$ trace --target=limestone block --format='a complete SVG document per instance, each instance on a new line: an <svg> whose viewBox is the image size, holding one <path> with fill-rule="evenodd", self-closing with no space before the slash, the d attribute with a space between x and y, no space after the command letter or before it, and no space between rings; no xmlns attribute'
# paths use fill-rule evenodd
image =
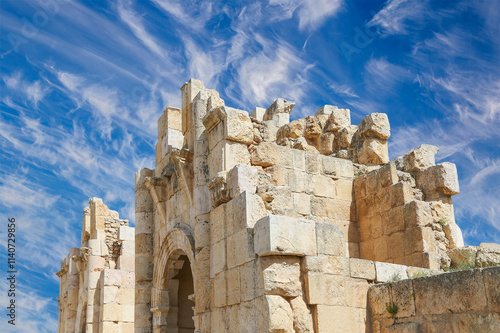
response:
<svg viewBox="0 0 500 333"><path fill-rule="evenodd" d="M199 186L194 189L193 199L195 207L195 214L197 215L209 213L212 206L211 197L210 193L209 186Z"/></svg>
<svg viewBox="0 0 500 333"><path fill-rule="evenodd" d="M196 217L196 222L194 235L195 237L195 244L196 250L198 250L209 245L210 245L210 221L209 223L210 215L208 214L204 214Z"/></svg>
<svg viewBox="0 0 500 333"><path fill-rule="evenodd" d="M316 174L322 171L322 160L320 159L322 155L319 154L314 152L306 151L305 154L305 169L307 173L312 174Z"/></svg>
<svg viewBox="0 0 500 333"><path fill-rule="evenodd" d="M135 254L152 254L153 252L153 239L152 234L137 234L135 240Z"/></svg>
<svg viewBox="0 0 500 333"><path fill-rule="evenodd" d="M373 113L368 115L363 119L359 125L359 131L362 136L367 137L374 138L378 138L386 140L390 137L390 127L388 118L386 113Z"/></svg>
<svg viewBox="0 0 500 333"><path fill-rule="evenodd" d="M180 131L171 129L168 129L161 140L161 152L162 152L161 156L162 158L172 151L172 149L181 149L183 145L184 141L184 137Z"/></svg>
<svg viewBox="0 0 500 333"><path fill-rule="evenodd" d="M101 304L101 315L102 321L122 321L122 306L116 303L104 303L106 304Z"/></svg>
<svg viewBox="0 0 500 333"><path fill-rule="evenodd" d="M259 165L265 167L280 164L280 147L276 143L270 142L263 142L256 146L254 151L251 154L251 161L252 165Z"/></svg>
<svg viewBox="0 0 500 333"><path fill-rule="evenodd" d="M108 248L104 240L102 239L89 239L88 242L88 246L91 250L91 255L94 256L103 256L103 257L108 255Z"/></svg>
<svg viewBox="0 0 500 333"><path fill-rule="evenodd" d="M254 229L254 246L256 254L260 256L271 255L312 255L316 254L316 246L315 223L312 221L301 219L295 219L290 217L269 215L256 222Z"/></svg>
<svg viewBox="0 0 500 333"><path fill-rule="evenodd" d="M413 293L416 293L416 287L412 284L412 280L406 280L397 282L389 284L381 284L371 287L368 292L369 305L373 318L383 318L394 317L398 318L415 316L415 306ZM390 305L394 303L398 310L396 314L392 314L387 311L387 305Z"/></svg>
<svg viewBox="0 0 500 333"><path fill-rule="evenodd" d="M373 244L374 260L381 261L386 261L389 259L388 254L388 238L387 236L383 236L373 240Z"/></svg>
<svg viewBox="0 0 500 333"><path fill-rule="evenodd" d="M296 297L291 300L290 303L292 309L293 315L294 329L296 333L312 333L314 332L312 316L307 306L302 297Z"/></svg>
<svg viewBox="0 0 500 333"><path fill-rule="evenodd" d="M134 256L135 254L135 238L134 236L134 240L128 240L122 241L120 249L120 255L129 256Z"/></svg>
<svg viewBox="0 0 500 333"><path fill-rule="evenodd" d="M135 215L135 233L137 234L141 234L143 233L148 234L153 233L154 225L152 222L154 217L154 213L152 212L136 212Z"/></svg>
<svg viewBox="0 0 500 333"><path fill-rule="evenodd" d="M368 290L371 285L367 280L361 279L346 279L345 286L346 290L345 294L347 306L351 307L360 308L367 308L367 294Z"/></svg>
<svg viewBox="0 0 500 333"><path fill-rule="evenodd" d="M250 117L257 119L259 121L263 121L266 110L265 108L257 107L251 112Z"/></svg>
<svg viewBox="0 0 500 333"><path fill-rule="evenodd" d="M135 289L131 288L125 288L121 287L119 291L119 295L118 300L119 298L119 303L123 305L134 305L135 303Z"/></svg>
<svg viewBox="0 0 500 333"><path fill-rule="evenodd" d="M136 254L136 265L135 263L136 269L136 277L137 281L144 281L151 280L153 275L153 260L152 255Z"/></svg>
<svg viewBox="0 0 500 333"><path fill-rule="evenodd" d="M305 123L304 136L305 138L313 140L319 137L322 132L322 128L321 124L318 119L312 116L310 116L305 118Z"/></svg>
<svg viewBox="0 0 500 333"><path fill-rule="evenodd" d="M354 333L365 332L366 328L365 320L366 318L366 310L364 309L353 308L342 306L338 306L318 305L317 310L317 319L318 327L324 327L330 333Z"/></svg>
<svg viewBox="0 0 500 333"><path fill-rule="evenodd" d="M232 305L240 303L241 299L240 292L240 272L238 267L226 270L227 292L227 305Z"/></svg>
<svg viewBox="0 0 500 333"><path fill-rule="evenodd" d="M321 172L326 175L330 176L335 179L341 178L348 179L352 179L354 176L354 171L352 161L333 157L330 156L318 155L321 160Z"/></svg>
<svg viewBox="0 0 500 333"><path fill-rule="evenodd" d="M448 223L443 226L443 230L449 242L449 247L452 248L462 247L464 246L464 242L462 232L459 226L455 223Z"/></svg>
<svg viewBox="0 0 500 333"><path fill-rule="evenodd" d="M383 226L384 234L386 235L390 235L396 232L401 232L405 230L404 211L404 206L398 206L393 208L392 208L382 214L381 218Z"/></svg>
<svg viewBox="0 0 500 333"><path fill-rule="evenodd" d="M263 257L258 259L257 271L260 272L257 283L257 294L275 295L279 295L287 297L293 297L301 295L302 291L300 276L300 258L296 257L276 256L271 256L269 257Z"/></svg>
<svg viewBox="0 0 500 333"><path fill-rule="evenodd" d="M405 228L420 227L427 226L432 224L432 214L430 205L427 202L415 200L405 204L404 208L404 212Z"/></svg>
<svg viewBox="0 0 500 333"><path fill-rule="evenodd" d="M395 259L393 258L398 258L404 256L405 252L405 247L406 249L405 242L406 240L404 232L396 232L387 237L387 242L388 258Z"/></svg>
<svg viewBox="0 0 500 333"><path fill-rule="evenodd" d="M320 255L313 256L304 256L304 266L303 268L305 272L310 272L326 274L341 275L345 276L349 275L349 258L336 256Z"/></svg>
<svg viewBox="0 0 500 333"><path fill-rule="evenodd" d="M408 279L407 272L407 268L406 266L388 263L382 262L375 262L376 276L375 282L392 282L396 280L403 279Z"/></svg>
<svg viewBox="0 0 500 333"><path fill-rule="evenodd" d="M226 266L226 250L225 245L226 241L223 240L216 243L212 244L210 254L210 263L211 261L210 270L210 277L213 277L224 270Z"/></svg>
<svg viewBox="0 0 500 333"><path fill-rule="evenodd" d="M482 274L481 270L465 270L452 273L438 275L416 279L413 280L413 289L415 293L415 302L417 314L425 315L429 314L433 315L451 313L477 312L486 311L487 303L485 288L482 278Z"/></svg>
<svg viewBox="0 0 500 333"><path fill-rule="evenodd" d="M242 230L246 230L248 228L253 228L257 221L268 214L262 198L258 195L245 191L232 200L232 201L235 208L231 219L227 220L227 231L228 235L231 235Z"/></svg>
<svg viewBox="0 0 500 333"><path fill-rule="evenodd" d="M362 147L359 148L358 155L358 159L359 163L366 164L384 164L389 162L389 157L388 152L387 141L377 138L368 138L363 141Z"/></svg>
<svg viewBox="0 0 500 333"><path fill-rule="evenodd" d="M353 180L348 180L340 179L335 182L336 197L342 200L347 200L345 201L353 200Z"/></svg>
<svg viewBox="0 0 500 333"><path fill-rule="evenodd" d="M226 272L221 272L215 276L213 280L214 282L213 292L214 296L213 295L214 303L215 307L225 307L227 304L227 297Z"/></svg>
<svg viewBox="0 0 500 333"><path fill-rule="evenodd" d="M342 149L346 149L353 146L354 137L356 132L357 132L358 127L354 125L349 125L345 127L340 129L337 134L336 138L337 140L338 148Z"/></svg>
<svg viewBox="0 0 500 333"><path fill-rule="evenodd" d="M408 172L413 171L419 171L435 165L435 154L439 151L438 147L426 144L423 144L418 147L411 150L406 154L404 155L403 160L404 170Z"/></svg>
<svg viewBox="0 0 500 333"><path fill-rule="evenodd" d="M263 119L264 121L273 119L276 114L281 113L285 113L289 115L290 115L292 110L295 105L295 102L289 101L286 100L282 98L279 98L274 100L273 104L267 109Z"/></svg>
<svg viewBox="0 0 500 333"><path fill-rule="evenodd" d="M500 267L496 267L486 268L482 270L483 279L488 303L488 311L493 312L500 313L500 288L498 288L498 284L500 280Z"/></svg>
<svg viewBox="0 0 500 333"><path fill-rule="evenodd" d="M312 272L308 272L306 278L306 287L308 304L338 305L345 306L346 302L345 288L346 286L347 277L340 275L334 275Z"/></svg>
<svg viewBox="0 0 500 333"><path fill-rule="evenodd" d="M132 322L123 322L122 325L122 333L133 333L135 332L134 327L134 323ZM91 333L90 331L89 333Z"/></svg>
<svg viewBox="0 0 500 333"><path fill-rule="evenodd" d="M313 191L312 181L312 177L316 176L316 183L317 191L322 191L322 193L327 190L322 189L320 183L323 176L319 175L315 175L310 176L306 173L302 171L298 170L292 170L294 169L288 171L287 176L286 185L294 192L303 192L309 194ZM330 180L330 181L333 187L333 181ZM330 194L331 196L332 189L330 189ZM334 193L334 187L333 190Z"/></svg>
<svg viewBox="0 0 500 333"><path fill-rule="evenodd" d="M194 288L195 292L196 299L195 306L195 314L203 313L209 309L210 303L210 247L205 247L199 251L196 255L196 262L194 274L195 278Z"/></svg>
<svg viewBox="0 0 500 333"><path fill-rule="evenodd" d="M256 186L258 182L258 173L257 169L248 165L238 164L230 170L228 174L228 178L227 182L231 197L234 198L242 192L247 191L250 193L256 193Z"/></svg>
<svg viewBox="0 0 500 333"><path fill-rule="evenodd" d="M345 235L343 231L339 229L338 225L326 223L316 223L316 233L317 253L320 254L343 256L347 256L347 240Z"/></svg>
<svg viewBox="0 0 500 333"><path fill-rule="evenodd" d="M257 318L257 328L256 332L283 333L294 333L293 324L293 312L289 303L285 299L280 296L272 295L265 295L256 299Z"/></svg>
<svg viewBox="0 0 500 333"><path fill-rule="evenodd" d="M318 150L321 154L328 155L332 154L335 151L336 147L336 134L331 132L325 132L320 135L317 147Z"/></svg>
<svg viewBox="0 0 500 333"><path fill-rule="evenodd" d="M475 262L476 267L485 267L496 266L500 265L500 245L492 243L481 243L478 249Z"/></svg>
<svg viewBox="0 0 500 333"><path fill-rule="evenodd" d="M146 212L151 212L153 209L154 203L149 190L145 189L140 191L136 191L135 202L135 209L137 215L137 213Z"/></svg>
<svg viewBox="0 0 500 333"><path fill-rule="evenodd" d="M410 184L406 182L400 182L387 188L390 202L390 207L392 208L402 206L407 203L414 200L413 190Z"/></svg>
<svg viewBox="0 0 500 333"><path fill-rule="evenodd" d="M101 284L105 286L121 286L122 282L122 273L120 270L112 269L105 269L102 271L102 275Z"/></svg>
<svg viewBox="0 0 500 333"><path fill-rule="evenodd" d="M251 230L247 229L243 229L227 238L227 262L228 268L232 268L238 266L254 259L255 255L253 247L253 236Z"/></svg>
<svg viewBox="0 0 500 333"><path fill-rule="evenodd" d="M105 286L100 289L101 296L101 300L102 304L112 303L116 302L117 304L119 301L120 290L118 286Z"/></svg>
<svg viewBox="0 0 500 333"><path fill-rule="evenodd" d="M373 261L365 260L364 259L350 258L350 276L354 278L360 278L368 280L375 280L376 277L375 264Z"/></svg>
<svg viewBox="0 0 500 333"><path fill-rule="evenodd" d="M117 265L118 269L125 271L134 272L135 270L135 256L127 256L123 255L118 258L118 262Z"/></svg>
<svg viewBox="0 0 500 333"><path fill-rule="evenodd" d="M292 193L293 201L293 205L298 213L304 215L310 215L311 213L311 203L310 195L305 193Z"/></svg>
<svg viewBox="0 0 500 333"><path fill-rule="evenodd" d="M210 215L210 239L212 244L219 242L225 238L226 238L226 229L227 231L226 224L226 204L223 204L211 210Z"/></svg>
<svg viewBox="0 0 500 333"><path fill-rule="evenodd" d="M118 333L122 332L121 328L122 324L121 322L105 321L99 323L99 331L101 332Z"/></svg>
<svg viewBox="0 0 500 333"><path fill-rule="evenodd" d="M338 107L329 105L325 105L316 111L316 115L327 115L329 116L326 127L326 131L337 131L342 128L351 125L350 114L350 109L339 109Z"/></svg>
<svg viewBox="0 0 500 333"><path fill-rule="evenodd" d="M123 241L134 241L135 239L135 228L126 226L120 226L118 232L118 240Z"/></svg>
<svg viewBox="0 0 500 333"><path fill-rule="evenodd" d="M256 268L255 261L251 261L246 263L239 267L240 271L240 293L242 302L252 300L256 297ZM263 295L258 295L261 296Z"/></svg>
<svg viewBox="0 0 500 333"><path fill-rule="evenodd" d="M323 197L334 198L335 196L335 184L332 178L330 177L325 176L321 175L312 175L310 179L311 179L313 190L314 195Z"/></svg>
<svg viewBox="0 0 500 333"><path fill-rule="evenodd" d="M440 164L430 167L422 171L417 174L417 184L423 190L426 195L436 192L442 193L448 195L455 195L460 192L459 187L456 165L448 162L445 162Z"/></svg>
<svg viewBox="0 0 500 333"><path fill-rule="evenodd" d="M227 141L225 144L224 158L225 168L224 170L229 170L238 164L250 164L250 153L249 153L246 145L242 143L230 141Z"/></svg>

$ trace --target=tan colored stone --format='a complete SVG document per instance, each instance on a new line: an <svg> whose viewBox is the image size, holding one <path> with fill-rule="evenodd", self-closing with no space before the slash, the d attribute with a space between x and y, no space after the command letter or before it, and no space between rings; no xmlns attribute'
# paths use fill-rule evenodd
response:
<svg viewBox="0 0 500 333"><path fill-rule="evenodd" d="M300 261L298 257L273 256L269 257L263 257L258 259L258 271L262 272L258 279L258 295L262 294L261 289L265 295L279 295L287 297L293 297L301 295L302 291L300 276Z"/></svg>
<svg viewBox="0 0 500 333"><path fill-rule="evenodd" d="M293 315L293 326L296 333L303 333L314 332L312 316L310 311L307 306L302 297L296 297L291 300L290 303L292 309Z"/></svg>

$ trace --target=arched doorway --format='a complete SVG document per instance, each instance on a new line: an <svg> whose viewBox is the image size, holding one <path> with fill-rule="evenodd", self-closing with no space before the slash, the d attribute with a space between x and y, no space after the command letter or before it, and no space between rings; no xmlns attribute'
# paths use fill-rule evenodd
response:
<svg viewBox="0 0 500 333"><path fill-rule="evenodd" d="M152 293L153 329L154 333L195 333L195 325L193 319L195 302L194 295L193 262L194 258L192 248L192 241L184 232L178 229L174 229L167 237L165 241L160 254L155 260L154 283Z"/></svg>

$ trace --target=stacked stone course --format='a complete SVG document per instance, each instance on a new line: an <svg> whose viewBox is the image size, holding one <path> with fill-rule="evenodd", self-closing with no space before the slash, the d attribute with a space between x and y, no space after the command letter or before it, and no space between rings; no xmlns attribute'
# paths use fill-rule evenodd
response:
<svg viewBox="0 0 500 333"><path fill-rule="evenodd" d="M294 103L283 99L276 99L269 108L255 108L251 113L226 106L216 91L206 89L201 81L192 79L182 87L182 109L167 107L159 120L155 170L142 169L136 175L136 242L137 246L136 313L136 332L365 332L371 319L367 303L367 291L372 285L418 274L435 274L452 263L447 251L464 245L461 233L454 219L451 196L459 193L456 168L450 163L435 164L436 147L423 145L390 162L386 143L391 134L387 115L376 113L366 116L359 125L352 125L349 110L327 105L319 109L314 116L289 122ZM193 289L183 292L182 288L188 264L192 273ZM181 313L190 313L194 319L188 328L182 323Z"/></svg>
<svg viewBox="0 0 500 333"><path fill-rule="evenodd" d="M140 169L135 176L135 332L221 333L226 332L418 332L439 327L462 329L461 321L476 332L489 332L497 327L499 318L495 312L500 305L500 291L493 281L500 271L500 267L439 275L448 269L495 266L500 262L500 248L495 244L483 244L479 247L464 247L461 232L455 221L451 197L459 192L456 166L450 163L435 164L436 147L424 144L393 160L389 160L387 141L391 134L387 114L370 113L357 125L352 125L349 110L327 105L319 108L315 115L290 122L290 115L296 103L279 98L268 108L256 107L251 113L226 106L215 90L206 89L203 82L192 79L181 87L182 108L167 107L159 119L155 169ZM448 307L447 295L466 305L449 305L460 308L460 315L450 315L427 307L434 302L433 289L441 293L438 300ZM477 285L483 296L476 307L456 295L446 284L459 288ZM108 247L116 249L114 233L107 233ZM434 275L430 278L407 280L422 275ZM61 279L65 291L71 283Z"/></svg>
<svg viewBox="0 0 500 333"><path fill-rule="evenodd" d="M119 219L118 213L109 209L99 198L90 198L89 203L90 207L84 209L81 244L81 248L71 248L69 254L61 261L61 270L56 274L60 278L59 315L58 333L95 332L134 332L135 245L135 229L128 226L128 221Z"/></svg>

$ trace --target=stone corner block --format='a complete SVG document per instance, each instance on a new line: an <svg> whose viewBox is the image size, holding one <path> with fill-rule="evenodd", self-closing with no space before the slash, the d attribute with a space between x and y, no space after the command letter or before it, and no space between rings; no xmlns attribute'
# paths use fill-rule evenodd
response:
<svg viewBox="0 0 500 333"><path fill-rule="evenodd" d="M135 239L135 228L126 226L120 226L118 232L118 240L123 241L129 240L130 241L134 241Z"/></svg>
<svg viewBox="0 0 500 333"><path fill-rule="evenodd" d="M394 264L382 262L375 262L376 276L376 282L393 282L404 279L408 279L407 270L408 267L403 265Z"/></svg>
<svg viewBox="0 0 500 333"><path fill-rule="evenodd" d="M316 255L316 236L315 223L309 220L299 219L283 216L269 215L258 220L254 227L254 246L256 254L260 256L273 255L296 255L300 256L309 255Z"/></svg>

